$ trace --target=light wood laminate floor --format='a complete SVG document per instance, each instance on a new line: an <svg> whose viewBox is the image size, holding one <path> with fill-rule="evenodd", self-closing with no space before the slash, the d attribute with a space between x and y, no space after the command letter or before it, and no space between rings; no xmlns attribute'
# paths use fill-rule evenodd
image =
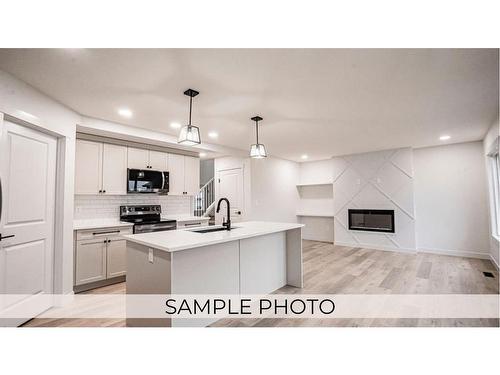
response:
<svg viewBox="0 0 500 375"><path fill-rule="evenodd" d="M358 248L337 246L327 243L303 240L304 288L284 287L275 293L306 294L463 294L499 294L499 275L493 264L488 260L423 253L413 254ZM499 327L499 319L223 319L211 325L218 327L241 327L340 326L344 327L373 326L479 326ZM41 326L50 327L69 326L125 326L125 321L121 319L112 320L88 319L34 319L23 325L28 327ZM87 292L88 293L125 293L125 283L121 283ZM494 278L488 278L483 275L484 271L493 273Z"/></svg>

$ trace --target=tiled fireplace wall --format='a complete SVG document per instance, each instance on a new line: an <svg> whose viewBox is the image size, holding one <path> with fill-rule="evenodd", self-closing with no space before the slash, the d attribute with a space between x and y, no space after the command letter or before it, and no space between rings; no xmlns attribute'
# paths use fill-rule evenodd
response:
<svg viewBox="0 0 500 375"><path fill-rule="evenodd" d="M334 175L334 218L335 244L352 246L385 249L416 250L415 229L413 154L410 148L398 149L337 157L333 159ZM348 230L347 213L348 208L357 209L391 209L395 211L395 234L355 231Z"/></svg>
<svg viewBox="0 0 500 375"><path fill-rule="evenodd" d="M78 220L83 219L118 219L119 215L119 207L122 205L159 204L160 204L162 209L162 214L171 215L188 215L192 214L192 197L188 196L167 196L149 195L105 196L100 196L76 195L74 205L74 219Z"/></svg>

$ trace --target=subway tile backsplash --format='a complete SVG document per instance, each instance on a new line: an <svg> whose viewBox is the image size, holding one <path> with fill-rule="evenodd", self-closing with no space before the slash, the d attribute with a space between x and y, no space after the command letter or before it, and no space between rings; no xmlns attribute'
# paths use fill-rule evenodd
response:
<svg viewBox="0 0 500 375"><path fill-rule="evenodd" d="M81 195L75 195L74 208L74 220L87 219L117 219L119 216L119 207L122 205L159 204L160 204L162 209L162 214L169 215L188 215L192 214L192 201L193 197L189 196L165 196L151 195L143 196L131 195L123 196Z"/></svg>

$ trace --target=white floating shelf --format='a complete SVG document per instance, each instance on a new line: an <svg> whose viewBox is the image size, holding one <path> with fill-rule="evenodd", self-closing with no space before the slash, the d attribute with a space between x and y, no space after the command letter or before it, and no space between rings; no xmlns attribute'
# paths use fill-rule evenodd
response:
<svg viewBox="0 0 500 375"><path fill-rule="evenodd" d="M334 214L332 213L313 213L299 212L295 214L297 215L295 216L301 216L318 217L329 217L333 218L334 216Z"/></svg>
<svg viewBox="0 0 500 375"><path fill-rule="evenodd" d="M295 186L299 187L314 186L330 185L333 185L333 182L319 182L317 183L308 183L298 184Z"/></svg>

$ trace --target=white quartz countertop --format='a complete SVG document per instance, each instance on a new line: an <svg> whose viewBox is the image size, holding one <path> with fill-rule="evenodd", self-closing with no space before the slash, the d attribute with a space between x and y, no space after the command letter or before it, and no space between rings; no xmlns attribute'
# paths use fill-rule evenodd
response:
<svg viewBox="0 0 500 375"><path fill-rule="evenodd" d="M255 221L249 222L233 223L233 227L231 231L222 231L207 233L197 233L183 229L172 231L165 231L122 236L128 240L146 246L164 251L171 252L238 240L304 227L304 224L294 223L264 222Z"/></svg>
<svg viewBox="0 0 500 375"><path fill-rule="evenodd" d="M116 227L129 227L133 226L133 223L124 222L114 219L83 219L81 220L74 220L73 225L73 229L76 230L95 229L99 228Z"/></svg>
<svg viewBox="0 0 500 375"><path fill-rule="evenodd" d="M161 215L162 220L175 220L179 222L198 221L208 221L210 217L205 217L186 215Z"/></svg>

